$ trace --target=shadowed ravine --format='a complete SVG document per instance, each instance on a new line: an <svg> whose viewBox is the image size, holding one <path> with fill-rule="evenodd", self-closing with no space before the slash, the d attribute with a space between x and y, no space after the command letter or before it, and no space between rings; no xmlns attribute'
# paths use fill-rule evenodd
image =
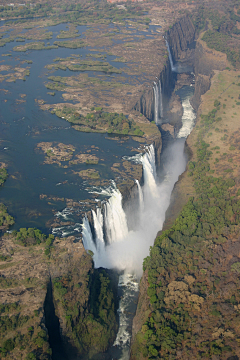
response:
<svg viewBox="0 0 240 360"><path fill-rule="evenodd" d="M55 360L68 360L68 358L64 350L61 337L60 334L60 327L59 320L55 313L55 309L53 299L52 286L52 282L50 281L47 287L47 291L46 298L44 304L44 310L46 326L48 331L49 339L49 343L52 350L52 359Z"/></svg>
<svg viewBox="0 0 240 360"><path fill-rule="evenodd" d="M92 250L95 267L103 267L123 271L124 275L120 277L119 285L122 289L123 293L119 308L119 330L114 345L118 350L114 358L126 360L129 358L129 350L131 334L130 320L126 315L130 303L136 303L138 288L137 279L140 279L142 272L142 264L144 257L148 256L149 247L153 245L154 239L158 231L162 229L165 218L165 213L170 203L171 192L179 176L185 169L187 159L184 153L185 140L193 128L195 117L194 111L190 104L189 100L193 93L191 87L184 87L179 93L184 111L182 119L183 125L174 141L169 142L161 154L162 161L161 168L157 172L155 161L155 154L153 144L146 148L146 152L139 158L134 157L132 161L140 161L143 167L144 183L142 187L137 182L138 190L138 200L136 204L128 204L125 211L122 206L122 196L117 187L112 191L112 195L106 203L92 211L94 223L95 237L92 233L87 217L85 217L83 227L83 240L85 249ZM114 347L108 351L114 353ZM129 223L129 217L133 223Z"/></svg>

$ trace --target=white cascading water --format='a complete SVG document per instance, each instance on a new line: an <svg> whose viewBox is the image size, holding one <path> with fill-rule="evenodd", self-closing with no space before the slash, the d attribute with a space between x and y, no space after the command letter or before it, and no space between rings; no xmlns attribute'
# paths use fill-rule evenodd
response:
<svg viewBox="0 0 240 360"><path fill-rule="evenodd" d="M152 241L158 229L161 225L157 216L150 213L148 208L150 203L156 203L160 206L158 200L158 187L156 181L156 170L154 145L146 146L146 151L141 160L143 166L144 182L145 184L143 188L139 187L139 200L141 197L142 206L135 210L136 218L141 219L141 228L137 231L129 231L127 223L126 215L122 206L122 196L120 192L117 188L112 191L112 195L103 207L104 222L107 239L103 239L106 245L102 251L98 251L101 247L100 241L102 242L99 229L99 222L96 215L94 218L94 225L96 236L94 243L93 238L91 232L91 228L85 215L83 222L83 241L85 249L90 250L94 252L94 258L95 267L117 268L121 270L127 269L140 276L142 267L142 258L147 255L149 247L151 244L148 239L150 232ZM139 246L138 240L143 235L142 231L147 229L153 221L156 217L156 225L150 229L153 231L148 231L146 237L144 237L144 246ZM132 251L129 247L133 246ZM99 208L96 212L100 212ZM151 206L152 210L155 207Z"/></svg>
<svg viewBox="0 0 240 360"><path fill-rule="evenodd" d="M120 241L126 237L128 233L128 229L126 215L122 207L122 194L117 188L113 191L112 195L104 207L104 214L105 226L107 234L107 239L109 244Z"/></svg>
<svg viewBox="0 0 240 360"><path fill-rule="evenodd" d="M92 210L92 214L93 218L94 227L96 239L96 245L94 253L97 249L97 252L102 253L104 250L105 246L103 230L103 216L100 208L97 208L96 211Z"/></svg>
<svg viewBox="0 0 240 360"><path fill-rule="evenodd" d="M148 183L148 187L146 187L145 191L147 192L151 192L153 197L154 196L155 196L157 192L156 175L155 157L155 153L153 145L149 145L151 146L147 148L145 155L142 158L143 171L144 177L144 182Z"/></svg>
<svg viewBox="0 0 240 360"><path fill-rule="evenodd" d="M188 96L182 103L183 111L182 122L182 126L177 136L177 138L186 138L191 132L194 126L195 114L193 111L193 109L190 103L190 96Z"/></svg>
<svg viewBox="0 0 240 360"><path fill-rule="evenodd" d="M144 208L144 203L143 192L138 180L136 180L136 183L138 188L139 204L139 208L141 214Z"/></svg>
<svg viewBox="0 0 240 360"><path fill-rule="evenodd" d="M161 81L159 78L159 114L162 119L163 117L163 108L162 93L162 88Z"/></svg>
<svg viewBox="0 0 240 360"><path fill-rule="evenodd" d="M121 360L129 359L129 341L131 337L131 324L133 316L134 316L135 310L131 304L132 301L137 301L139 285L138 283L138 279L132 275L125 272L122 276L120 274L118 286L121 291L121 297L118 310L119 318L119 327L117 335L113 346L118 346L121 350Z"/></svg>
<svg viewBox="0 0 240 360"><path fill-rule="evenodd" d="M96 252L96 248L95 244L93 240L92 233L89 222L87 217L86 215L83 219L82 230L82 235L84 248L87 250L91 250L95 255Z"/></svg>
<svg viewBox="0 0 240 360"><path fill-rule="evenodd" d="M95 242L94 242L87 216L83 220L83 228L82 232L84 247L94 252L93 260L96 268L101 267L112 269L117 269L125 272L120 276L119 285L123 291L118 311L119 313L119 330L114 345L121 349L121 356L117 359L124 360L128 360L129 356L130 340L131 336L129 330L131 326L129 318L126 314L129 314L128 305L137 294L138 290L137 279L141 277L143 260L149 253L149 247L153 245L154 240L158 231L161 230L165 219L165 213L170 203L171 194L175 183L178 179L179 175L185 170L186 164L186 160L184 154L184 148L185 138L189 133L194 124L195 116L188 97L183 103L184 112L183 119L183 125L179 132L177 141L170 145L164 152L167 154L164 163L164 171L165 175L164 180L160 183L157 182L157 177L155 161L155 154L153 145L148 146L141 158L143 168L144 184L142 188L136 180L138 189L139 203L138 208L132 209L136 217L138 225L137 230L129 230L127 223L126 215L122 206L122 197L120 192L116 188L112 191L112 195L103 207L102 211L99 209L93 212L93 217L95 233ZM107 234L107 239L103 239L103 223Z"/></svg>
<svg viewBox="0 0 240 360"><path fill-rule="evenodd" d="M174 66L171 52L170 47L167 40L165 39L168 52L169 56L170 66L171 66L171 70L174 72L176 69Z"/></svg>
<svg viewBox="0 0 240 360"><path fill-rule="evenodd" d="M154 82L153 90L154 92L154 118L155 124L159 124L159 95L158 86L156 82Z"/></svg>

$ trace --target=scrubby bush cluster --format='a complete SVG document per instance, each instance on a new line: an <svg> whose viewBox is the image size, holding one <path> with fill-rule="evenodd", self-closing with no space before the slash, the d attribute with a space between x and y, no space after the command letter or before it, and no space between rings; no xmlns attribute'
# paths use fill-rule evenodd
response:
<svg viewBox="0 0 240 360"><path fill-rule="evenodd" d="M48 343L48 336L45 330L40 327L29 326L24 334L17 332L16 336L8 338L5 340L3 340L0 349L0 357L4 358L11 352L15 349L19 349L22 351L27 350L27 354L24 360L39 360L37 359L46 360L51 360L51 350ZM9 317L10 316L1 317L1 329L4 329L9 332L13 330L17 329L25 325L31 319L27 316L19 316L18 315ZM1 331L0 337L6 335Z"/></svg>
<svg viewBox="0 0 240 360"><path fill-rule="evenodd" d="M205 29L207 24L211 23L210 29L205 32L202 39L207 43L208 47L227 54L227 57L233 66L239 66L240 62L240 47L238 43L238 40L235 35L239 35L240 31L237 25L240 20L240 16L233 11L234 7L239 8L239 2L229 1L227 5L225 2L213 3L215 2L205 4L196 9L192 16L193 22L195 26L197 31L199 32ZM238 12L239 15L240 8Z"/></svg>
<svg viewBox="0 0 240 360"><path fill-rule="evenodd" d="M90 113L85 116L81 115L73 111L75 110L64 106L63 110L55 110L55 114L61 117L64 116L67 120L73 124L77 124L85 126L89 128L89 132L94 131L100 130L105 131L108 133L138 136L143 136L144 134L137 124L131 119L127 118L124 114L112 113L103 112L102 110L97 108L94 112Z"/></svg>
<svg viewBox="0 0 240 360"><path fill-rule="evenodd" d="M8 227L9 226L14 224L14 218L8 214L7 209L7 208L4 204L0 203L0 226Z"/></svg>
<svg viewBox="0 0 240 360"><path fill-rule="evenodd" d="M48 237L44 234L38 229L34 228L20 228L19 232L15 230L11 233L14 237L16 242L21 245L24 246L38 245L42 243L45 243L48 249L51 245L53 240L54 240L54 236L50 234Z"/></svg>
<svg viewBox="0 0 240 360"><path fill-rule="evenodd" d="M6 180L8 175L7 172L8 171L4 168L0 168L0 186L3 185L3 184Z"/></svg>

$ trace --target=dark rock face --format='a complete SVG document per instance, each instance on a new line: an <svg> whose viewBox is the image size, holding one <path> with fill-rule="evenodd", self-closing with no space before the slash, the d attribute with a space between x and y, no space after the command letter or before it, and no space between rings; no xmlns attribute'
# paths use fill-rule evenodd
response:
<svg viewBox="0 0 240 360"><path fill-rule="evenodd" d="M149 89L144 91L134 108L136 110L143 114L144 116L150 120L154 120L154 94L153 89Z"/></svg>
<svg viewBox="0 0 240 360"><path fill-rule="evenodd" d="M193 65L194 53L195 49L188 49L189 45L194 42L195 36L195 30L193 24L188 16L184 16L169 30L166 36L169 43L174 61L189 62ZM175 73L172 73L169 59L167 59L166 63L156 76L161 82L162 88L162 95L164 104L168 104L170 98L173 90L175 86L175 82L177 77ZM154 119L154 92L152 88L146 88L143 93L134 107L134 109L142 113L147 118L151 121L155 120Z"/></svg>
<svg viewBox="0 0 240 360"><path fill-rule="evenodd" d="M171 97L169 103L169 108L166 114L167 119L167 123L174 127L174 132L175 134L178 132L182 125L183 108L182 105L180 97L174 93Z"/></svg>
<svg viewBox="0 0 240 360"><path fill-rule="evenodd" d="M147 89L146 88L138 101L134 107L134 110L136 110L142 113L145 117L151 121L154 121L154 93L153 88ZM163 103L166 103L171 95L175 82L175 77L171 70L171 68L169 60L167 60L166 64L156 77L161 81L162 87L162 97Z"/></svg>
<svg viewBox="0 0 240 360"><path fill-rule="evenodd" d="M196 77L195 90L194 95L191 100L191 103L195 110L198 109L199 106L201 101L201 95L202 95L207 91L209 90L211 81L211 76L204 75L198 74Z"/></svg>
<svg viewBox="0 0 240 360"><path fill-rule="evenodd" d="M173 26L168 32L166 37L168 41L169 45L171 49L172 55L174 61L185 60L187 60L192 52L194 52L194 49L189 49L189 45L194 41L195 35L195 29L190 18L186 16L182 18L175 24Z"/></svg>
<svg viewBox="0 0 240 360"><path fill-rule="evenodd" d="M198 108L201 102L201 97L210 87L211 79L214 73L213 69L214 70L224 70L227 65L227 59L226 55L206 47L205 43L198 39L195 52L195 64L194 64L196 79L195 88L195 92L193 97L191 101L193 107L196 109Z"/></svg>

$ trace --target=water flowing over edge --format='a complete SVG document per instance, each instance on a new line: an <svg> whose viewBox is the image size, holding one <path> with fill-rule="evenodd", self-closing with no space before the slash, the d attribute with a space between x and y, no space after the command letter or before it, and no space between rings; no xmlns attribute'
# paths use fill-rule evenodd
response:
<svg viewBox="0 0 240 360"><path fill-rule="evenodd" d="M176 143L166 150L168 154L168 162L165 168L164 180L158 184L158 179L155 162L155 153L153 145L145 146L145 154L138 154L127 159L136 163L142 163L143 169L144 184L142 187L136 179L138 195L138 202L133 210L137 221L137 229L130 231L127 221L127 216L122 206L122 196L113 180L107 189L98 188L92 189L91 193L97 193L102 195L109 196L109 199L99 207L92 209L93 229L90 225L88 217L85 215L82 225L78 224L74 226L77 230L82 229L82 236L85 249L92 251L95 268L102 267L123 271L119 278L119 282L118 286L122 288L122 296L120 302L118 311L119 315L119 330L116 337L114 345L121 349L121 355L120 360L125 360L129 359L129 353L131 333L129 320L126 315L129 302L133 301L134 295L137 299L138 287L138 280L142 273L142 264L143 258L147 256L149 252L149 246L153 245L157 231L161 230L165 217L165 213L170 203L170 197L174 184L177 180L179 175L184 171L186 163L183 152L185 139L191 131L194 125L195 115L190 103L190 95L182 103L184 111L182 121L183 125L178 134ZM55 216L61 216L66 219L71 215L71 209L67 208Z"/></svg>
<svg viewBox="0 0 240 360"><path fill-rule="evenodd" d="M161 119L163 116L163 106L162 93L162 89L161 80L156 78L157 82L154 81L153 83L154 101L154 120L157 126L161 124Z"/></svg>
<svg viewBox="0 0 240 360"><path fill-rule="evenodd" d="M171 51L169 44L166 38L165 40L168 52L169 58L171 69L172 72L175 72L176 69L173 62Z"/></svg>

